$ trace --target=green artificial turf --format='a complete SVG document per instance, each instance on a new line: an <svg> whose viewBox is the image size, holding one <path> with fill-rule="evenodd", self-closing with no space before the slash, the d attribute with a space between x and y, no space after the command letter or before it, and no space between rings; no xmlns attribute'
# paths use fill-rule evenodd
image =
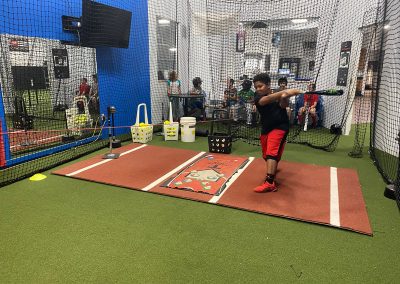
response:
<svg viewBox="0 0 400 284"><path fill-rule="evenodd" d="M334 228L202 203L52 175L50 170L43 173L49 177L39 182L25 180L6 186L0 190L0 283L230 283L276 283L300 281L306 283L396 283L400 277L398 269L400 246L400 231L399 212L395 202L383 197L384 183L365 150L363 158L355 159L348 156L352 148L354 136L342 136L336 152L326 152L295 144L288 144L284 156L285 160L314 164L357 169L374 235L373 237ZM172 141L164 142L160 136L155 136L151 144L200 150L208 150L206 137L196 138L196 143L185 143ZM260 157L260 148L239 141L234 143L233 154ZM106 148L88 156L107 152Z"/></svg>

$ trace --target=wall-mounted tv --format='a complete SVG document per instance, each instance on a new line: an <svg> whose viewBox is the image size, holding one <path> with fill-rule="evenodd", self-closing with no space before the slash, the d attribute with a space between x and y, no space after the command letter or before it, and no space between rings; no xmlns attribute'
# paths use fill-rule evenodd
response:
<svg viewBox="0 0 400 284"><path fill-rule="evenodd" d="M80 45L88 47L96 47L103 46L123 48L128 48L129 44L131 21L132 13L129 11L110 6L89 0L82 0L82 26L80 34Z"/></svg>
<svg viewBox="0 0 400 284"><path fill-rule="evenodd" d="M46 83L46 78L48 78L48 71L47 67L37 66L12 66L12 72L14 88L16 90L32 90L45 89L47 88Z"/></svg>

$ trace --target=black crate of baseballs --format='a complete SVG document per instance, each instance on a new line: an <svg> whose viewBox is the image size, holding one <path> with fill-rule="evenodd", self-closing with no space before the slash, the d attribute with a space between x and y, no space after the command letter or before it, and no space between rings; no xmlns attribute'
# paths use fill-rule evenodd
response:
<svg viewBox="0 0 400 284"><path fill-rule="evenodd" d="M231 122L228 116L228 112L223 109L215 109L212 114L212 118L211 127L210 133L208 137L209 152L216 153L223 153L227 154L231 153L232 147ZM218 131L215 129L218 128Z"/></svg>

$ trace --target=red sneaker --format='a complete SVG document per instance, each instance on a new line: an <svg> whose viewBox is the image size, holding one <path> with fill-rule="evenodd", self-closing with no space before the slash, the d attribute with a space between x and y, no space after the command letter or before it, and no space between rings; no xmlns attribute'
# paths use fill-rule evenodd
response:
<svg viewBox="0 0 400 284"><path fill-rule="evenodd" d="M260 193L269 192L273 192L277 191L277 186L276 188L275 182L270 183L266 181L262 184L263 185L257 186L258 187L254 188L254 192Z"/></svg>

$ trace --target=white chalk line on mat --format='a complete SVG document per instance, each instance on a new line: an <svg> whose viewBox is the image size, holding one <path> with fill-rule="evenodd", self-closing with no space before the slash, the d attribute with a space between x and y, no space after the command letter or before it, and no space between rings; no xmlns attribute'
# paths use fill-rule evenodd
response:
<svg viewBox="0 0 400 284"><path fill-rule="evenodd" d="M204 152L200 152L200 153L188 160L169 172L153 182L140 190L144 191L148 191L152 188L158 185L169 177L175 173L179 171L196 160L200 157L206 153Z"/></svg>
<svg viewBox="0 0 400 284"><path fill-rule="evenodd" d="M331 167L330 170L330 223L331 225L340 227L340 215L339 202L338 183L337 168L335 167Z"/></svg>
<svg viewBox="0 0 400 284"><path fill-rule="evenodd" d="M113 159L105 159L101 161L91 165L75 171L68 174L65 175L67 176L73 176L85 171L93 168L106 163L115 160ZM131 149L120 154L120 156L122 156L130 153L141 149L147 146L145 143L144 145L142 145L133 149Z"/></svg>

